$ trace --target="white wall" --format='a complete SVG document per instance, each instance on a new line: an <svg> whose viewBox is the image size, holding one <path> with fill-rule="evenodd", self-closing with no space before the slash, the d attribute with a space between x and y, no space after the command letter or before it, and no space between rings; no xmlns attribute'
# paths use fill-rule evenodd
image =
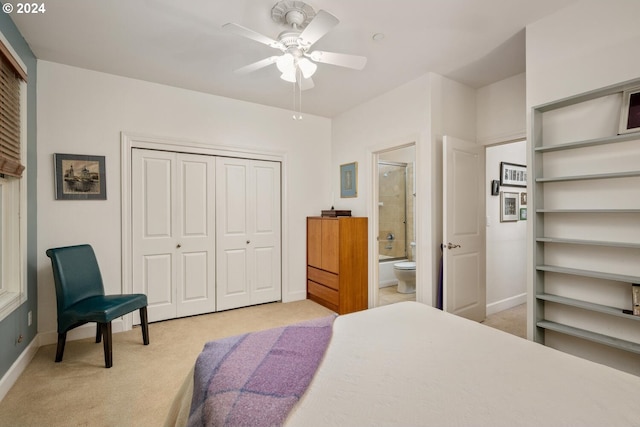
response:
<svg viewBox="0 0 640 427"><path fill-rule="evenodd" d="M533 106L640 77L640 56L636 54L640 45L640 26L637 21L640 14L640 2L636 0L582 0L565 8L557 13L527 27L527 111ZM583 357L592 357L606 364L625 363L637 370L637 357L627 354L623 357L615 353L599 354L598 346L590 345L582 348L580 352ZM583 345L569 338L554 341L556 347L571 352ZM533 303L533 264L528 264L528 277L529 301ZM532 240L532 221L528 221L528 241ZM533 304L529 304L529 319L534 320ZM534 324L530 321L529 330L530 337L534 331ZM532 259L533 245L529 244L529 259Z"/></svg>
<svg viewBox="0 0 640 427"><path fill-rule="evenodd" d="M441 204L442 200L442 136L446 134L475 142L475 90L433 73L429 73L334 118L332 134L332 184L336 208L352 210L353 215L373 217L374 180L376 153L407 144L416 144L416 224L417 300L429 304L434 301L440 254L439 248L442 232ZM339 164L358 161L358 198L340 199ZM370 254L370 283L377 283L377 253L373 242L374 228L371 220L369 224ZM370 305L374 303L373 288L370 287Z"/></svg>
<svg viewBox="0 0 640 427"><path fill-rule="evenodd" d="M428 94L429 78L425 75L357 107L333 119L332 126L332 191L335 196L335 207L339 209L351 209L353 215L369 216L369 283L377 283L377 251L375 238L377 227L374 227L375 218L372 207L374 192L378 190L373 188L376 173L374 152L385 150L402 145L415 144L417 187L429 182L426 168L419 165L430 162L428 126L429 118ZM340 199L339 164L358 161L358 198ZM416 216L422 211L425 224L429 224L431 215L426 212L426 197L416 196ZM427 244L427 228L423 226L423 238L417 237L417 244ZM375 306L375 290L370 286L369 298L370 306ZM419 282L427 270L417 268L417 275ZM417 297L419 301L423 290L417 288ZM425 249L417 249L417 253L425 253ZM421 232L416 230L418 237Z"/></svg>
<svg viewBox="0 0 640 427"><path fill-rule="evenodd" d="M527 106L533 106L635 78L640 77L640 57L637 53L640 42L640 26L637 21L640 14L640 2L636 0L581 0L546 18L528 26L526 30L527 61Z"/></svg>
<svg viewBox="0 0 640 427"><path fill-rule="evenodd" d="M526 165L526 145L525 140L527 131L526 94L526 74L523 73L481 88L477 90L477 142L486 146L486 207L489 224L486 229L486 265L487 311L488 315L516 306L526 301L526 281L527 277L526 264L527 245L526 240L526 223L521 221L514 223L499 223L500 196L490 196L489 182L499 178L499 163L504 161ZM503 187L504 191L526 191L526 189ZM504 145L502 143L521 140L522 141Z"/></svg>
<svg viewBox="0 0 640 427"><path fill-rule="evenodd" d="M245 148L284 155L287 171L283 181L284 196L289 203L283 208L288 220L283 226L285 239L282 246L288 249L288 269L283 272L283 301L306 299L306 216L315 215L330 204L331 124L329 119L306 115L302 121L293 121L289 111L67 66L39 60L38 67L38 266L38 329L46 342L56 335L46 334L56 330L56 301L50 263L45 254L47 248L87 242L93 245L100 263L107 293L121 292L121 131L217 146ZM106 155L107 201L56 201L54 197L53 153Z"/></svg>
<svg viewBox="0 0 640 427"><path fill-rule="evenodd" d="M526 74L523 73L477 89L477 142L483 145L487 145L525 139L526 133L527 112L526 107Z"/></svg>
<svg viewBox="0 0 640 427"><path fill-rule="evenodd" d="M508 222L500 222L500 196L492 196L489 188L486 194L487 225L486 232L486 265L487 311L488 315L507 309L526 302L526 268L527 260L526 221ZM486 182L489 183L493 180L499 180L499 175L500 162L507 162L519 164L526 164L526 141L487 147L485 159L486 163ZM526 192L526 188L512 187L502 187L500 191L506 191L520 193Z"/></svg>

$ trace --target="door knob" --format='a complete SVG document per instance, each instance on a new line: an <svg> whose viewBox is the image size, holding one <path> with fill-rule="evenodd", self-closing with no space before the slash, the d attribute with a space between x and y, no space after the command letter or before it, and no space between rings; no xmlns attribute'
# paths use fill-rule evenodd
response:
<svg viewBox="0 0 640 427"><path fill-rule="evenodd" d="M248 240L247 239L246 244L250 244L250 240Z"/></svg>
<svg viewBox="0 0 640 427"><path fill-rule="evenodd" d="M457 244L452 244L450 241L447 246L448 249L452 249L459 248L462 246Z"/></svg>
<svg viewBox="0 0 640 427"><path fill-rule="evenodd" d="M181 248L181 244L177 244L176 248Z"/></svg>

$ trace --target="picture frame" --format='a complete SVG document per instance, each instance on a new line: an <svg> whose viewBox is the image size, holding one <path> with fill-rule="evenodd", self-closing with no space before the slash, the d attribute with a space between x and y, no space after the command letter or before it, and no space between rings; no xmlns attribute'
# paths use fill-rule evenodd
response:
<svg viewBox="0 0 640 427"><path fill-rule="evenodd" d="M64 154L56 153L54 156L54 166L55 200L106 200L106 181L105 156L82 155L72 154Z"/></svg>
<svg viewBox="0 0 640 427"><path fill-rule="evenodd" d="M500 218L500 222L510 222L517 221L519 217L518 204L518 200L519 194L515 192L501 192L500 195L501 199Z"/></svg>
<svg viewBox="0 0 640 427"><path fill-rule="evenodd" d="M500 186L522 187L526 188L527 182L527 170L526 165L517 164L506 162L500 162Z"/></svg>
<svg viewBox="0 0 640 427"><path fill-rule="evenodd" d="M521 207L519 210L519 220L527 220L527 208L525 207Z"/></svg>
<svg viewBox="0 0 640 427"><path fill-rule="evenodd" d="M520 206L526 206L527 204L527 193L525 192L521 192L520 195Z"/></svg>
<svg viewBox="0 0 640 427"><path fill-rule="evenodd" d="M619 134L623 134L635 132L640 132L640 86L623 91L622 105L620 117Z"/></svg>
<svg viewBox="0 0 640 427"><path fill-rule="evenodd" d="M341 198L350 198L357 197L357 162L348 163L340 165L340 185L341 193L340 191Z"/></svg>

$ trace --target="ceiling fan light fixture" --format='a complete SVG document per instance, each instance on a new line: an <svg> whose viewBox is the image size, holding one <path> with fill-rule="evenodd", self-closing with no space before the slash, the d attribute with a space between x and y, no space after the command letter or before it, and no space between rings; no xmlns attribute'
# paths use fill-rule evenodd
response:
<svg viewBox="0 0 640 427"><path fill-rule="evenodd" d="M279 57L276 61L276 65L279 71L283 73L295 72L295 61L293 56L289 53L285 53L285 54Z"/></svg>
<svg viewBox="0 0 640 427"><path fill-rule="evenodd" d="M282 73L280 77L283 80L292 83L296 83L296 73L295 69L292 69L292 70L285 72Z"/></svg>
<svg viewBox="0 0 640 427"><path fill-rule="evenodd" d="M299 60L298 61L298 66L300 69L304 78L306 79L310 78L314 74L317 69L317 65L312 62L308 59L307 58L303 58Z"/></svg>

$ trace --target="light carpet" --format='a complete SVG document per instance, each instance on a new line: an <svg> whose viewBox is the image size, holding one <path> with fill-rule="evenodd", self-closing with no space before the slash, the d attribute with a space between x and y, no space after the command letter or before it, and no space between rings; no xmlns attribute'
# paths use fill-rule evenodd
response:
<svg viewBox="0 0 640 427"><path fill-rule="evenodd" d="M289 303L274 303L150 324L150 346L143 346L140 328L113 335L113 368L105 369L102 344L96 344L94 338L67 342L63 362L54 364L56 345L42 346L32 361L0 404L0 426L162 426L176 392L207 341L290 324L330 315L331 311L309 300Z"/></svg>

